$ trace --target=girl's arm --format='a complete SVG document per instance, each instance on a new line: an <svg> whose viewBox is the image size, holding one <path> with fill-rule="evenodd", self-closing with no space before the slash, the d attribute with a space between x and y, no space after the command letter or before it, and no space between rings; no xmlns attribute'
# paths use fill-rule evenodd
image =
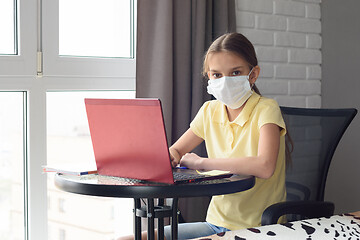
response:
<svg viewBox="0 0 360 240"><path fill-rule="evenodd" d="M186 153L187 153L191 151L203 141L203 139L194 134L192 130L189 128L169 149L172 165L174 167L179 164L181 157Z"/></svg>
<svg viewBox="0 0 360 240"><path fill-rule="evenodd" d="M258 148L258 155L253 157L212 159L210 158L202 158L192 153L184 155L180 162L181 165L192 169L215 170L213 169L228 171L234 174L240 174L253 175L260 178L270 178L273 174L275 170L277 161L280 143L280 129L278 125L269 123L271 124L266 124L261 127Z"/></svg>

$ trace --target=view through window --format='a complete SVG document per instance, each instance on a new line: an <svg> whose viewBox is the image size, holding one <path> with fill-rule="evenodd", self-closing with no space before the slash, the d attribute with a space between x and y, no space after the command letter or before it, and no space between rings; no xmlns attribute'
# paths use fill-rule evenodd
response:
<svg viewBox="0 0 360 240"><path fill-rule="evenodd" d="M3 54L9 55L18 53L17 52L16 45L16 37L17 33L16 28L16 1L12 0L1 0L0 3L0 31L1 35L0 40L0 55Z"/></svg>
<svg viewBox="0 0 360 240"><path fill-rule="evenodd" d="M37 240L106 239L114 239L121 235L131 234L133 230L132 211L134 200L85 196L67 193L54 187L53 174L42 174L42 165L60 163L95 162L88 128L84 104L84 97L99 98L135 98L134 19L135 0L63 0L49 1L27 0L0 0L0 168L0 239L18 240L25 239Z"/></svg>
<svg viewBox="0 0 360 240"><path fill-rule="evenodd" d="M0 92L0 175L0 239L15 240L24 238L24 186L23 182L24 178L23 130L24 119L23 112L23 92Z"/></svg>
<svg viewBox="0 0 360 240"><path fill-rule="evenodd" d="M133 233L132 211L133 205L133 199L122 199L98 197L84 196L64 192L55 188L53 178L53 174L48 174L48 208L49 240L56 240L65 235L67 239L85 239L89 240L106 239L114 239L122 235L128 235ZM47 160L49 166L69 163L74 164L95 165L94 157L85 109L84 98L135 98L135 91L104 91L96 92L48 92L47 95Z"/></svg>
<svg viewBox="0 0 360 240"><path fill-rule="evenodd" d="M131 1L127 0L59 0L59 55L84 56L113 57L131 57L132 41L131 32L131 12L129 11L131 7Z"/></svg>

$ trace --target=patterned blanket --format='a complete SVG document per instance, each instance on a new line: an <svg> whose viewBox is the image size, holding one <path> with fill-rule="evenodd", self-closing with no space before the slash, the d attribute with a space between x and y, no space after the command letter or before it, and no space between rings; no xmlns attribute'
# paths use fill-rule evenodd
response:
<svg viewBox="0 0 360 240"><path fill-rule="evenodd" d="M298 221L282 224L271 225L226 232L207 237L197 238L200 240L216 239L223 240L227 239L242 240L265 240L269 239L280 240L301 240L325 240L329 239L334 240L342 239L351 240L360 240L360 211L354 213L337 215L327 218L318 218Z"/></svg>

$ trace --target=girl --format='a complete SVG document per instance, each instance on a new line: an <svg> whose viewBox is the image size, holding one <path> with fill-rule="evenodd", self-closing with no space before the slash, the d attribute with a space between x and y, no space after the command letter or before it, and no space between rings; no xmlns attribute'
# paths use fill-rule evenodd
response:
<svg viewBox="0 0 360 240"><path fill-rule="evenodd" d="M206 222L179 224L179 239L188 239L206 236L230 230L259 226L262 213L269 205L286 200L285 181L285 125L278 104L273 100L261 96L255 84L260 72L254 48L248 39L239 33L230 33L217 38L209 48L205 56L203 71L204 75L208 77L208 92L214 96L216 100L205 102L191 123L189 128L170 149L173 167L179 164L192 169L207 170L224 170L236 174L254 175L256 179L255 185L252 189L234 194L215 196L212 199L207 212ZM205 142L209 158L204 158L190 152L203 141ZM170 227L165 227L165 238L170 239Z"/></svg>
<svg viewBox="0 0 360 240"><path fill-rule="evenodd" d="M169 148L173 167L179 164L192 169L207 170L224 170L236 174L254 175L256 179L255 186L249 190L237 193L213 197L208 209L206 222L179 224L178 232L179 239L189 239L212 235L221 232L259 226L262 213L269 205L286 200L285 181L285 125L278 104L273 100L261 96L255 84L260 72L254 48L248 39L239 33L229 33L220 37L212 43L205 56L203 72L208 79L208 92L214 96L216 100L205 102L191 123L189 129ZM190 152L203 141L205 141L208 158L204 158ZM165 239L171 239L171 229L169 225L165 229ZM146 239L146 232L144 232L141 239ZM121 239L132 239L132 236Z"/></svg>

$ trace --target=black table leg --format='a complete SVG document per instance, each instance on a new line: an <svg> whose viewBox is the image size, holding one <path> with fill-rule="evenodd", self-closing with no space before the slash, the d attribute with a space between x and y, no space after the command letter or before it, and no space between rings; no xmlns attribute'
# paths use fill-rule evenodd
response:
<svg viewBox="0 0 360 240"><path fill-rule="evenodd" d="M148 198L147 201L147 214L148 226L147 239L149 240L153 240L155 239L154 228L155 227L154 224L155 213L154 208L154 199Z"/></svg>
<svg viewBox="0 0 360 240"><path fill-rule="evenodd" d="M171 230L172 240L177 240L178 238L178 198L173 198L172 207L172 213Z"/></svg>
<svg viewBox="0 0 360 240"><path fill-rule="evenodd" d="M171 222L171 233L172 231L171 239L178 239L178 209L177 207L178 203L178 199L176 198L173 199L172 206L165 206L165 199L159 198L156 207L153 198L148 198L146 206L141 206L140 199L135 199L134 215L135 223L135 240L141 240L141 218L147 218L148 223L147 230L147 240L155 240L155 218L158 218L158 230L157 239L164 240L164 217L171 217L172 221Z"/></svg>
<svg viewBox="0 0 360 240"><path fill-rule="evenodd" d="M163 240L164 238L164 218L160 217L158 219L158 237L157 239L159 240ZM163 198L159 198L158 201L158 206L160 207L164 206L164 200Z"/></svg>
<svg viewBox="0 0 360 240"><path fill-rule="evenodd" d="M141 204L140 199L134 199L134 212L135 234L135 240L141 240L141 217L138 217L136 213L137 209L139 209L141 208Z"/></svg>

